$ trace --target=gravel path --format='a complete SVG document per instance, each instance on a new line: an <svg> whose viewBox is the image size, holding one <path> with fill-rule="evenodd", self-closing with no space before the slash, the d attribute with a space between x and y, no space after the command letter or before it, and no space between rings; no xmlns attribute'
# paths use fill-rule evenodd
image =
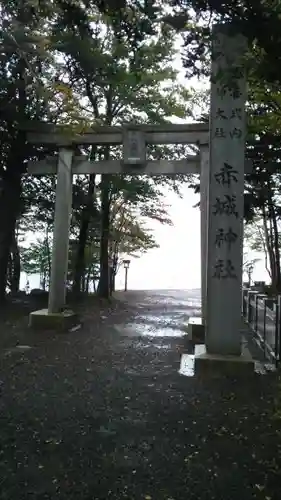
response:
<svg viewBox="0 0 281 500"><path fill-rule="evenodd" d="M26 319L16 325L9 347L6 342L1 351L0 396L0 500L36 499L77 500L129 499L134 500L253 500L280 500L281 437L279 433L280 421L273 418L276 379L274 375L258 376L243 383L225 379L203 380L178 375L182 338L178 335L142 335L139 327L132 335L134 322L139 325L141 315L145 331L145 318L158 316L163 330L163 317L167 315L168 306L160 311L159 302L147 300L148 295L140 294L131 295L128 304L121 301L109 311L105 306L101 314L97 314L97 308L89 301L84 311L84 323L82 329L66 334L56 335L51 332L36 334L26 330ZM171 328L170 320L166 327Z"/></svg>

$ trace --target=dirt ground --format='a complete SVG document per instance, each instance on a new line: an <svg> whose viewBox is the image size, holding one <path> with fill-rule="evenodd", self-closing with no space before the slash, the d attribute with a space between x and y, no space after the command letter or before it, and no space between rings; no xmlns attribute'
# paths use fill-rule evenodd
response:
<svg viewBox="0 0 281 500"><path fill-rule="evenodd" d="M39 304L30 303L9 307L1 321L0 356L0 500L36 499L77 500L113 499L148 500L274 500L280 499L281 475L281 448L280 421L276 416L277 410L278 384L277 375L256 376L249 380L213 379L209 380L182 376L178 373L183 341L179 336L160 335L156 338L139 333L131 334L138 317L155 317L156 305L144 301L139 293L130 302L113 301L110 307L89 299L80 309L84 320L81 329L59 335L52 332L31 332L27 327L28 311ZM157 315L161 318L161 310L157 304Z"/></svg>

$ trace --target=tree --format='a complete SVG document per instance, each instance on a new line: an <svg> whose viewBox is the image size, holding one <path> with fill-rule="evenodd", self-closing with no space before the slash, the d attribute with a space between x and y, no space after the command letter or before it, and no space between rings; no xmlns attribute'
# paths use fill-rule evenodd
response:
<svg viewBox="0 0 281 500"><path fill-rule="evenodd" d="M111 209L110 234L109 241L109 253L112 264L112 269L111 284L113 292L115 288L115 277L119 268L123 261L125 256L137 257L151 249L158 247L157 243L149 230L146 226L144 218L141 218L138 212L128 204L126 204L126 201L120 197L119 204L116 200ZM166 223L171 222L167 219L163 221L163 211L159 209L159 219Z"/></svg>
<svg viewBox="0 0 281 500"><path fill-rule="evenodd" d="M251 258L246 255L244 255L243 258L243 274L244 272L247 276L247 280L249 284L250 287L252 283L252 276L256 263L260 261L260 259L256 258Z"/></svg>
<svg viewBox="0 0 281 500"><path fill-rule="evenodd" d="M210 41L210 30L213 22L222 22L231 21L239 32L245 33L249 40L251 45L258 47L261 52L262 62L259 74L270 73L271 81L280 82L279 60L280 54L280 21L281 9L280 2L268 0L228 0L224 1L218 0L169 0L165 2L147 1L141 3L137 0L99 0L91 1L74 3L62 1L56 2L61 6L64 22L69 24L71 22L83 27L87 26L85 15L85 4L88 9L94 8L109 17L119 39L124 39L125 35L133 47L137 46L147 35L154 35L160 23L165 23L183 34L184 44L184 61L187 69L194 73L202 72L202 65L208 52Z"/></svg>
<svg viewBox="0 0 281 500"><path fill-rule="evenodd" d="M85 255L88 243L90 241L89 234L92 220L96 229L100 219L100 214L97 207L96 194L96 176L93 174L86 178L86 193L84 190L80 190L80 194L82 194L82 200L80 199L76 217L76 221L79 225L79 231L76 248L76 256L74 265L73 286L73 291L76 296L80 293L81 290L82 280L84 276L87 262ZM73 198L77 200L77 197Z"/></svg>
<svg viewBox="0 0 281 500"><path fill-rule="evenodd" d="M265 263L265 267L271 281L271 285L277 294L279 290L278 287L279 276L278 278L278 264L279 254L276 255L275 250L276 249L274 236L271 220L266 218L264 219L257 216L246 225L245 232L245 240L247 245L251 251L262 253L264 254ZM279 235L278 249L280 247L281 239L281 235ZM278 224L278 229L280 234L280 224Z"/></svg>
<svg viewBox="0 0 281 500"><path fill-rule="evenodd" d="M0 145L3 149L1 179L3 186L0 196L0 203L3 212L8 211L10 217L2 231L2 262L0 254L0 284L4 297L8 265L18 284L19 256L12 248L17 220L26 221L27 214L33 218L39 230L41 223L48 223L51 229L53 220L54 180L46 177L35 179L22 175L25 171L27 160L31 158L42 157L47 153L54 153L51 148L34 148L27 145L21 123L30 119L45 119L70 126L77 131L89 124L113 124L131 120L139 122L162 123L172 114L183 118L187 111L188 92L176 83L176 72L172 69L171 61L175 53L170 29L162 25L152 26L156 18L157 9L150 8L148 4L141 7L134 3L126 7L121 16L112 10L109 3L88 2L71 3L63 1L49 2L45 0L36 12L33 1L20 6L17 2L4 2L0 20L5 43L2 70L2 91L0 90L0 104L5 111L1 116L5 141ZM97 179L85 177L74 185L74 212L71 231L77 239L74 287L79 289L85 266L84 252L91 243L89 233L98 232L97 222L102 218L101 244L101 275L100 286L105 296L108 292L108 253L110 226L110 209L119 190L131 206L141 206L141 215L161 218L165 223L165 211L159 209L161 186L166 185L178 192L180 184L187 180L182 176L171 178L143 179L124 176L103 177L100 184ZM97 158L113 157L120 158L120 149L113 148L109 151L98 147L95 151L77 148L77 152L85 152ZM150 157L167 157L172 153L171 148L155 148L149 150ZM9 191L14 197L13 207L9 211ZM55 55L58 51L62 54L63 60ZM16 26L11 23L12 17L17 20ZM9 188L4 183L10 178ZM16 98L22 94L22 101Z"/></svg>
<svg viewBox="0 0 281 500"><path fill-rule="evenodd" d="M184 44L183 61L188 73L194 75L209 74L209 60L212 24L219 22L231 22L236 31L245 35L249 42L250 49L255 48L259 53L258 75L263 79L266 74L268 81L278 83L281 78L278 62L280 55L280 46L281 42L280 31L280 21L281 7L280 2L273 2L269 0L257 0L253 2L246 0L230 0L222 2L218 0L173 0L168 3L174 8L174 12L162 17L162 21L166 22L182 35Z"/></svg>
<svg viewBox="0 0 281 500"><path fill-rule="evenodd" d="M22 271L29 275L34 274L40 274L40 285L44 291L48 288L50 280L51 268L51 242L48 232L44 238L37 238L36 242L32 243L27 247L22 246L21 249L22 262L21 267Z"/></svg>
<svg viewBox="0 0 281 500"><path fill-rule="evenodd" d="M280 223L281 209L280 205L281 171L281 150L280 146L281 128L280 114L281 96L279 89L265 81L258 80L255 73L249 75L250 88L248 106L248 125L249 133L246 152L248 157L253 163L253 172L246 176L245 189L245 216L247 221L252 223L253 232L255 236L253 245L264 251L266 267L270 275L275 292L281 291L280 248Z"/></svg>
<svg viewBox="0 0 281 500"><path fill-rule="evenodd" d="M55 28L53 39L54 47L62 53L65 59L69 79L73 82L72 94L81 96L84 102L83 121L87 120L89 124L99 124L112 125L130 121L156 123L164 122L168 116L174 115L185 117L187 92L176 83L177 73L171 68L171 61L175 52L169 29L159 29L154 38L144 37L144 43L138 45L132 44L127 35L121 37L117 35L114 24L108 18L88 9L83 19L89 23L83 25L83 39L81 35L81 27L76 25L65 27L64 33ZM159 189L153 189L151 180L127 176L110 176L102 175L100 187L101 231L100 266L100 276L99 291L102 296L108 296L109 291L108 287L109 279L108 255L110 227L110 212L111 204L116 193L121 192L128 200L128 192L131 197L131 203L138 204L143 192L138 189L146 189L146 205L150 196L159 198ZM120 158L120 148L97 148L94 155L98 159ZM86 236L80 246L79 268L75 288L79 290L79 275L82 271L82 257L87 241ZM175 189L179 189L174 179L162 178L153 181L158 186L167 184ZM159 155L159 149L149 153ZM80 126L78 122L74 130L79 131ZM183 182L182 176L177 180Z"/></svg>
<svg viewBox="0 0 281 500"><path fill-rule="evenodd" d="M52 58L48 48L48 29L50 18L53 14L51 2L42 0L40 7L37 11L32 1L20 2L7 0L1 3L0 20L1 53L0 70L0 127L1 133L0 156L0 212L7 215L0 220L0 306L4 304L8 266L11 261L12 245L14 248L16 223L22 212L22 176L26 169L27 160L44 154L44 148L38 150L26 142L26 133L22 125L31 119L40 119L54 116L49 112L49 105L53 95L50 95L47 83L53 75L49 73ZM17 270L14 282L18 281L18 268L13 265L9 269Z"/></svg>
<svg viewBox="0 0 281 500"><path fill-rule="evenodd" d="M63 120L73 104L69 96L65 99L66 87L56 89L56 75L61 68L54 59L54 52L51 47L49 36L63 4L68 2L41 0L37 5L36 0L21 2L10 0L5 0L1 2L0 19L1 56L0 67L0 127L1 133L0 156L0 207L1 213L6 213L6 217L2 217L0 221L0 305L4 303L5 296L8 264L13 273L18 266L10 266L12 251L14 247L16 222L23 212L22 201L22 177L25 172L28 159L34 159L42 157L46 154L46 148L36 148L26 142L26 132L24 127L29 120L47 119L54 123L61 114ZM18 282L18 271L15 277L14 283ZM49 153L53 151L49 147Z"/></svg>

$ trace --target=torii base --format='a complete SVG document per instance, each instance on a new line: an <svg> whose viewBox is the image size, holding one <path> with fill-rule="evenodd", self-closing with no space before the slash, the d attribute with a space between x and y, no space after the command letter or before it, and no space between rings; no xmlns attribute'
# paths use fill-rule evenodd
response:
<svg viewBox="0 0 281 500"><path fill-rule="evenodd" d="M79 323L78 316L73 311L69 310L65 310L59 313L49 313L47 308L30 313L29 318L29 327L35 330L41 330L39 331L48 330L54 330L58 332L63 332L67 331Z"/></svg>
<svg viewBox="0 0 281 500"><path fill-rule="evenodd" d="M196 346L195 350L194 371L196 376L216 377L227 376L235 378L240 377L247 377L255 374L255 362L251 357L244 354L240 356L235 356L214 354L210 354L206 352L202 352L202 347L201 345L196 354Z"/></svg>

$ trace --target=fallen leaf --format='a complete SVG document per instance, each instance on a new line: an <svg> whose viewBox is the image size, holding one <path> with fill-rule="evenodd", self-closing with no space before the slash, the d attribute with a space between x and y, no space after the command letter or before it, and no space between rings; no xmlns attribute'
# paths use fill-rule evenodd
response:
<svg viewBox="0 0 281 500"><path fill-rule="evenodd" d="M265 486L257 484L255 484L255 487L260 491L264 490Z"/></svg>

